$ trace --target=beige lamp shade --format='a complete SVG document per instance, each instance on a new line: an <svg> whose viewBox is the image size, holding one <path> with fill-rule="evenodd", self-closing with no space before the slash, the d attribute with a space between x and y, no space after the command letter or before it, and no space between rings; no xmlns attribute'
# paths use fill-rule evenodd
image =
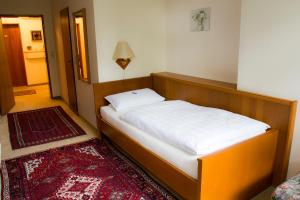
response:
<svg viewBox="0 0 300 200"><path fill-rule="evenodd" d="M135 57L133 52L126 41L121 41L119 42L118 42L114 53L113 58L120 67L124 70L125 70L128 65L131 61L131 58Z"/></svg>
<svg viewBox="0 0 300 200"><path fill-rule="evenodd" d="M121 59L129 59L134 57L134 54L132 50L129 46L127 42L125 41L119 41L117 44L113 57L114 60Z"/></svg>

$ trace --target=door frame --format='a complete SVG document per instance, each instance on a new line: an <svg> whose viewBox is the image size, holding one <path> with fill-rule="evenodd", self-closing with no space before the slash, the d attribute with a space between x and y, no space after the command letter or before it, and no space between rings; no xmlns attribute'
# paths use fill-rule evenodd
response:
<svg viewBox="0 0 300 200"><path fill-rule="evenodd" d="M63 13L67 14L68 26L68 37L70 48L70 55L71 69L69 69L71 73L71 80L68 77L68 62L66 56L66 50L64 47L63 51L64 59L64 64L67 82L67 86L69 102L69 106L74 113L79 114L78 107L77 87L76 80L76 75L75 77L76 72L74 66L74 59L73 44L72 40L71 19L70 15L69 6L59 10L60 25L62 38L64 37L63 34L61 18ZM70 92L71 88L69 84L70 80L73 84L74 86L74 93L73 93ZM72 104L72 100L71 100L70 96L72 96L71 94L75 95L74 96L74 98L71 98L76 102L73 102L75 104Z"/></svg>
<svg viewBox="0 0 300 200"><path fill-rule="evenodd" d="M22 15L14 14L1 14L0 12L0 18L18 17L40 17L42 21L42 26L44 41L45 50L46 60L47 70L49 86L51 99L55 99L55 97L53 95L52 86L52 82L50 74L50 70L48 54L48 50L47 46L46 35L44 19L44 15L26 15L20 14Z"/></svg>

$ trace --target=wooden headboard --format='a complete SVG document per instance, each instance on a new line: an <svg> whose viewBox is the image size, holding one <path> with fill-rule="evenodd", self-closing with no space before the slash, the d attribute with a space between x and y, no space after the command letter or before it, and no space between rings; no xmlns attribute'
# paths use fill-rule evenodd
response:
<svg viewBox="0 0 300 200"><path fill-rule="evenodd" d="M273 183L276 185L285 180L287 174L289 159L294 127L297 102L240 91L236 89L237 85L214 81L210 81L203 79L170 73L165 72L152 74L150 77L146 77L117 81L94 84L95 102L95 107L97 115L99 114L99 109L101 106L108 105L104 97L108 95L126 91L148 87L153 89L161 95L167 98L168 100L177 99L185 100L192 103L199 105L219 108L227 110L247 116L267 123L280 131L278 143L277 157L275 165Z"/></svg>

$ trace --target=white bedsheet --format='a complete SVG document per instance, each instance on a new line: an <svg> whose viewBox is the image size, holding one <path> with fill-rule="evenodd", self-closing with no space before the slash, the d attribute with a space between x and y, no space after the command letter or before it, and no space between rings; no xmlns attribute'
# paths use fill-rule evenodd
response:
<svg viewBox="0 0 300 200"><path fill-rule="evenodd" d="M119 119L120 114L114 110L111 106L101 107L101 114L102 118L128 136L132 139L140 144L147 149L159 156L163 159L168 162L182 171L186 174L194 178L194 179L198 179L198 165L197 158L200 156L189 154L175 147L157 139L150 135L121 120Z"/></svg>
<svg viewBox="0 0 300 200"><path fill-rule="evenodd" d="M167 101L145 106L136 107L124 113L120 117L121 119L137 128L154 137L193 155L198 155L203 156L225 148L234 144L239 143L248 139L264 133L270 127L267 124L250 118L220 109L198 106L184 101L176 100L174 101Z"/></svg>

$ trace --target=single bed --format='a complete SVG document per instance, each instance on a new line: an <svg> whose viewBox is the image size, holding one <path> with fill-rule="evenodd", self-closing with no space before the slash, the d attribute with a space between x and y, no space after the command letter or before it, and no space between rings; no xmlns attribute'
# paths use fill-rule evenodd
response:
<svg viewBox="0 0 300 200"><path fill-rule="evenodd" d="M188 80L184 77L161 74L155 74L149 77L102 83L94 85L95 101L95 108L98 115L98 124L100 131L126 152L144 168L161 182L184 199L199 199L203 200L226 199L249 199L275 182L285 173L284 162L286 153L285 149L293 129L293 119L296 102L254 95L238 91L234 89L208 83L197 82L197 78ZM108 95L141 88L151 88L169 100L176 99L186 100L195 104L224 109L251 117L269 124L273 127L262 133L254 135L207 154L201 155L193 155L175 146L148 134L120 119L120 114L113 111L104 97ZM101 106L101 114L98 113ZM272 128L279 128L280 131ZM282 140L277 140L278 136Z"/></svg>
<svg viewBox="0 0 300 200"><path fill-rule="evenodd" d="M112 105L101 107L100 112L103 119L124 133L129 137L140 144L147 149L158 155L163 159L180 169L185 173L195 179L198 179L198 163L197 159L254 137L265 133L270 126L264 123L226 111L218 109L197 106L184 101L166 101L150 105L135 107L123 112L117 112ZM193 148L199 144L199 150ZM190 138L186 133L191 133ZM182 140L184 136L187 140Z"/></svg>

